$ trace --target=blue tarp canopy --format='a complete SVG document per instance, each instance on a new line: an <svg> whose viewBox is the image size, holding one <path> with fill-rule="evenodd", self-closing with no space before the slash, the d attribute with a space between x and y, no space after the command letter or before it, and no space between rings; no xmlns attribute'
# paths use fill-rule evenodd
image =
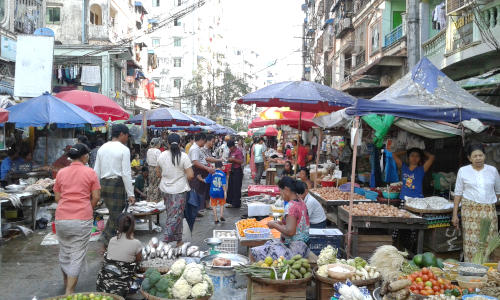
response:
<svg viewBox="0 0 500 300"><path fill-rule="evenodd" d="M198 120L199 122L200 123L208 126L216 124L216 122L206 117L198 115L193 115L192 117Z"/></svg>
<svg viewBox="0 0 500 300"><path fill-rule="evenodd" d="M449 78L430 62L427 58L423 58L411 71L388 88L370 100L359 99L353 107L347 109L348 115L389 114L404 118L429 121L443 121L457 123L474 118L485 122L500 123L500 108L486 103L473 96Z"/></svg>
<svg viewBox="0 0 500 300"><path fill-rule="evenodd" d="M97 116L82 109L75 105L48 94L47 92L40 96L7 108L9 111L9 118L7 123L15 123L16 128L32 127L40 127L52 124L56 124L58 128L68 128L83 127L88 124L95 127L105 125L105 121Z"/></svg>
<svg viewBox="0 0 500 300"><path fill-rule="evenodd" d="M213 130L215 134L220 135L235 135L237 134L236 131L231 128L227 127L218 124L215 124L208 126L209 127Z"/></svg>

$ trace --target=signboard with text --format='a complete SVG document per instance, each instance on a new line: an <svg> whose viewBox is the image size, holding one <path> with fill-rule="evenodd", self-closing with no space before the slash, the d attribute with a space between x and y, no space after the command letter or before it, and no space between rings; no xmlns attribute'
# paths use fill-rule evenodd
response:
<svg viewBox="0 0 500 300"><path fill-rule="evenodd" d="M473 18L474 18L473 14L468 14L470 15L460 17L453 22L454 28L452 26L452 36L451 49L452 51L463 48L463 47L468 45L473 42Z"/></svg>

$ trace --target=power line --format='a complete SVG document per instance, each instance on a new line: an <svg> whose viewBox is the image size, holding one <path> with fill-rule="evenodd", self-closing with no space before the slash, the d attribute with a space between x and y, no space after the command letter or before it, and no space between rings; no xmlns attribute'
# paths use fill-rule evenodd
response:
<svg viewBox="0 0 500 300"><path fill-rule="evenodd" d="M201 7L207 2L204 0L200 0L195 3L166 18L160 21L157 25L146 30L141 34L137 36L130 37L122 40L116 44L105 46L99 49L86 53L84 55L78 56L81 57L93 56L95 55L104 52L127 45L135 40L148 35L166 26L175 20L183 17ZM59 63L63 63L74 60L73 58L61 62Z"/></svg>

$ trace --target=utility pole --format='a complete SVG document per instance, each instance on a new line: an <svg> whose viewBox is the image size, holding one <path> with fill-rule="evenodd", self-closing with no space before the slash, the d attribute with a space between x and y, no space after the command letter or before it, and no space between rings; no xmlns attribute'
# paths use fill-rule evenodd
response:
<svg viewBox="0 0 500 300"><path fill-rule="evenodd" d="M420 52L421 48L420 43L420 33L419 22L420 24L419 15L419 0L407 0L408 14L406 33L407 37L408 67L410 69L416 65L420 59Z"/></svg>

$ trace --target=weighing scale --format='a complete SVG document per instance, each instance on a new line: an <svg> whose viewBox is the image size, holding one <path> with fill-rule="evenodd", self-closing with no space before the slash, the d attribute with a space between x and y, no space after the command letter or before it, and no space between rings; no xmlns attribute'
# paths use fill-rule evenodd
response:
<svg viewBox="0 0 500 300"><path fill-rule="evenodd" d="M213 255L218 254L221 252L215 248L222 244L222 240L218 238L215 238L211 237L213 238L208 238L204 240L207 245L209 245L210 249L209 251L209 255Z"/></svg>

